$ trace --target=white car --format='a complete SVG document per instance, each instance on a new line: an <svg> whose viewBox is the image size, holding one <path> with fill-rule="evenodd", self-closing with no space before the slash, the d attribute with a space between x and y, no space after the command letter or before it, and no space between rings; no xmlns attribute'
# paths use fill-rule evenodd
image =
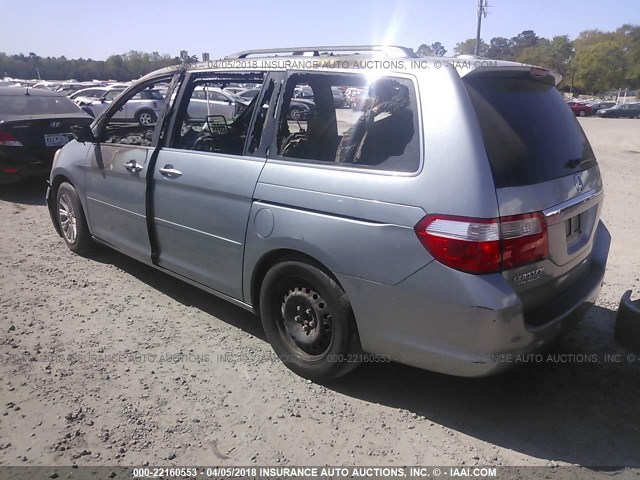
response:
<svg viewBox="0 0 640 480"><path fill-rule="evenodd" d="M131 98L113 117L125 121L135 122L141 125L151 125L155 123L160 113L164 107L164 96L158 89L148 89L140 92ZM96 118L102 114L121 92L121 90L110 89L103 97L84 106L85 110L89 111Z"/></svg>
<svg viewBox="0 0 640 480"><path fill-rule="evenodd" d="M223 115L228 122L234 118L242 109L246 105L250 103L250 101L236 96L220 89L212 87L196 87L193 92L191 99L187 108L187 114L192 119L202 119L204 122L209 115Z"/></svg>

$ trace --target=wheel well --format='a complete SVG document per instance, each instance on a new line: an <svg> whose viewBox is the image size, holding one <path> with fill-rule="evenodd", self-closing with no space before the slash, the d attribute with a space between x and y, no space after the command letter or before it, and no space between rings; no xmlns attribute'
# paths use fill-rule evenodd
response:
<svg viewBox="0 0 640 480"><path fill-rule="evenodd" d="M62 236L62 232L59 223L58 219L58 215L56 211L57 195L57 191L62 182L66 182L73 185L69 179L63 175L57 175L51 183L51 200L47 205L49 209L51 217L54 222L54 226L59 235Z"/></svg>
<svg viewBox="0 0 640 480"><path fill-rule="evenodd" d="M298 261L312 265L321 270L329 276L342 288L342 286L333 273L324 265L319 261L313 257L304 253L295 250L287 249L281 249L270 252L262 257L255 268L252 277L250 295L253 308L255 313L259 316L259 300L262 283L267 272L275 265L284 261Z"/></svg>
<svg viewBox="0 0 640 480"><path fill-rule="evenodd" d="M144 113L149 113L153 115L155 115L155 112L151 109L147 108L143 108L136 112L135 116L138 118Z"/></svg>

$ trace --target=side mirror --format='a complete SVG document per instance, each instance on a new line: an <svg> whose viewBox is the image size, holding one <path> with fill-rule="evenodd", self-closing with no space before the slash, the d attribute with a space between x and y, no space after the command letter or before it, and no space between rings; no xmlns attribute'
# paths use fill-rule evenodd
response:
<svg viewBox="0 0 640 480"><path fill-rule="evenodd" d="M71 131L74 137L78 142L87 143L87 142L91 143L95 143L96 139L89 125L75 125L71 127Z"/></svg>

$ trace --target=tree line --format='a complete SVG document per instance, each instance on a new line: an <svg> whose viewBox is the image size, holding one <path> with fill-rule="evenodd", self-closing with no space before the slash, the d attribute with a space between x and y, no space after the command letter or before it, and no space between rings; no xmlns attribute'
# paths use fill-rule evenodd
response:
<svg viewBox="0 0 640 480"><path fill-rule="evenodd" d="M514 61L548 67L562 74L563 78L560 88L584 93L595 94L618 89L640 89L640 25L624 25L614 31L587 30L580 33L576 39L572 40L566 35L559 35L549 39L539 36L532 30L525 30L513 38L495 37L487 43L481 40L478 54L489 59ZM425 56L443 56L448 52L439 41L432 44L423 44L418 47L417 54ZM474 37L456 44L453 54L474 54L476 41Z"/></svg>
<svg viewBox="0 0 640 480"><path fill-rule="evenodd" d="M81 59L68 59L64 56L56 57L40 57L35 53L12 55L0 52L0 77L5 76L24 79L60 80L73 79L80 81L89 81L94 79L127 81L138 78L152 71L172 65L178 64L183 61L192 62L196 59L181 51L182 57L172 57L167 54L161 54L157 52L147 53L133 50L123 54L110 56L105 60Z"/></svg>
<svg viewBox="0 0 640 480"><path fill-rule="evenodd" d="M513 38L494 37L487 43L481 40L479 54L490 59L515 61L548 67L561 73L563 77L561 88L582 93L596 94L612 90L640 88L640 25L624 25L614 31L587 30L582 32L573 41L566 35L559 35L549 39L539 36L532 30L525 30ZM109 56L106 60L78 59L68 59L64 56L56 57L40 57L35 53L10 55L0 52L0 75L26 79L42 78L48 80L75 79L79 81L98 79L107 79L125 81L138 78L154 70L183 62L193 62L197 60L195 56L191 56L185 51L174 57L156 52L146 53L133 50L123 54ZM416 54L424 56L443 56L448 52L440 42L419 45ZM475 50L475 38L456 43L453 54L473 54Z"/></svg>

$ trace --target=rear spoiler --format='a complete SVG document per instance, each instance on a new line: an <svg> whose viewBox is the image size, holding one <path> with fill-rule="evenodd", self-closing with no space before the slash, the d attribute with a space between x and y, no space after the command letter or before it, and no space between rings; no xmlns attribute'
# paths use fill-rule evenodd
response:
<svg viewBox="0 0 640 480"><path fill-rule="evenodd" d="M482 66L475 68L458 69L460 77L468 77L482 75L507 76L512 75L516 76L520 74L524 76L530 76L534 78L556 86L561 82L563 77L557 72L543 67L512 62L506 62L496 61L494 66Z"/></svg>

